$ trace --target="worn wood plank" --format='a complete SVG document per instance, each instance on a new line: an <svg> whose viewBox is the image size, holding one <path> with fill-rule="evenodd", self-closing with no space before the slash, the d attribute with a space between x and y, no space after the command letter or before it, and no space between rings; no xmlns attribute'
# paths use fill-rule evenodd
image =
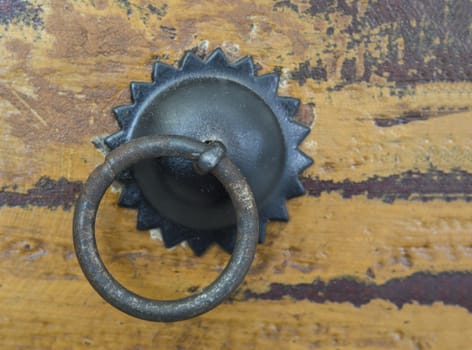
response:
<svg viewBox="0 0 472 350"><path fill-rule="evenodd" d="M472 38L470 31L472 8L471 1L355 1L335 0L234 2L174 0L149 3L137 0L73 0L66 1L0 0L0 187L0 341L4 349L61 349L94 347L108 349L278 348L297 349L468 349L472 326L472 226ZM316 161L302 176L308 195L289 201L290 223L270 223L266 243L259 246L256 259L247 279L232 299L212 312L193 320L171 324L154 324L130 318L105 303L86 282L74 257L71 236L72 207L86 177L104 157L90 142L118 130L110 109L129 102L129 81L149 81L152 63L158 60L175 65L187 49L201 56L220 46L232 60L252 54L261 74L275 70L281 73L280 94L300 97L302 104L297 118L313 128L301 148ZM136 211L116 207L117 187L107 193L98 217L98 244L108 267L121 283L148 297L173 298L187 295L209 283L222 269L229 257L215 246L199 259L184 245L166 251L155 232L135 231Z"/></svg>

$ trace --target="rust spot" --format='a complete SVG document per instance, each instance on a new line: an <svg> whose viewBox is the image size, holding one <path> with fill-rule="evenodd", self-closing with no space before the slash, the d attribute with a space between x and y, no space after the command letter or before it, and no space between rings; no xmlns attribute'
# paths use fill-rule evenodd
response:
<svg viewBox="0 0 472 350"><path fill-rule="evenodd" d="M468 295L472 285L472 273L468 271L452 271L435 274L427 272L418 272L405 278L395 278L383 284L377 284L361 281L351 277L344 277L330 280L326 282L316 280L312 283L303 283L291 285L278 283L271 284L268 292L258 293L247 289L244 293L244 299L265 300L279 300L285 297L290 297L296 300L306 300L316 303L332 302L337 303L350 303L357 307L367 304L372 300L379 299L391 302L400 309L406 304L417 303L424 305L431 305L436 302L463 307L472 313L472 298Z"/></svg>
<svg viewBox="0 0 472 350"><path fill-rule="evenodd" d="M300 105L294 117L294 119L298 122L303 124L309 127L311 127L313 123L315 118L313 109L314 111L315 104L313 103L309 103L307 104L300 104Z"/></svg>

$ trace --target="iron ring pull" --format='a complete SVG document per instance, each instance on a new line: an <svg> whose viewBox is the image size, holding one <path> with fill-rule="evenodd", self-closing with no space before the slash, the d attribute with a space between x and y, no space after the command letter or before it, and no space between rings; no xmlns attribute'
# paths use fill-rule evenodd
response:
<svg viewBox="0 0 472 350"><path fill-rule="evenodd" d="M259 232L258 214L255 201L251 189L237 167L226 157L219 144L207 144L182 136L149 136L133 140L112 151L107 155L104 163L96 168L90 175L78 200L75 208L73 224L73 235L75 250L81 267L86 277L97 292L109 303L128 314L146 320L168 322L188 319L206 312L217 306L236 290L246 275L254 258ZM107 270L98 252L95 237L95 221L98 208L103 195L119 173L142 160L160 157L182 157L196 162L196 166L201 172L210 171L222 184L230 196L236 213L237 229L237 236L233 254L224 270L215 281L201 291L188 297L170 301L163 301L142 297L125 288Z"/></svg>

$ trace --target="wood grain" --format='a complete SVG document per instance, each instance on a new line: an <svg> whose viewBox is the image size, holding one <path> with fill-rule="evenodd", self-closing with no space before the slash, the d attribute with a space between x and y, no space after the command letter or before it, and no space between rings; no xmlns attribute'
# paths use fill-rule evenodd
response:
<svg viewBox="0 0 472 350"><path fill-rule="evenodd" d="M198 348L221 349L469 349L472 332L472 159L472 40L470 33L472 6L471 1L396 1L298 0L239 2L172 0L156 2L108 0L28 1L0 0L0 231L0 349L193 349ZM71 233L72 207L85 178L104 157L90 142L119 129L111 113L113 106L129 103L129 81L149 81L153 61L176 64L187 49L203 56L220 46L232 60L252 54L260 74L277 70L281 75L279 94L299 97L303 103L297 118L313 128L301 148L316 161L302 176L308 195L287 202L291 220L287 223L270 222L266 243L258 247L257 257L245 282L231 300L204 316L177 324L155 324L134 319L110 307L95 293L83 277L73 251ZM144 296L169 299L188 295L206 285L220 273L229 257L215 246L198 259L185 244L166 251L157 232L136 231L136 211L117 207L118 187L107 192L97 221L98 245L108 267L121 283Z"/></svg>

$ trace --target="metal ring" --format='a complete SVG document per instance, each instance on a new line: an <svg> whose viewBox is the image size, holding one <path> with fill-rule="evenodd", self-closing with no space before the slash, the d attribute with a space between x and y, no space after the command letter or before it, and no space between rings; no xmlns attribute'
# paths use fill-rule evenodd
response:
<svg viewBox="0 0 472 350"><path fill-rule="evenodd" d="M95 220L100 201L117 174L143 159L162 157L181 157L191 160L198 160L201 154L209 150L212 146L186 137L178 136L150 136L131 141L110 152L102 165L98 166L90 175L75 207L73 226L73 235L75 250L81 267L88 280L98 293L108 302L128 314L146 320L167 322L188 319L209 311L228 297L242 282L254 258L258 237L259 226L257 209L251 189L237 168L227 157L223 157L210 172L223 184L233 203L237 220L237 237L232 257L219 277L200 292L185 298L171 301L163 301L145 298L130 291L117 282L106 268L98 252L95 237Z"/></svg>

